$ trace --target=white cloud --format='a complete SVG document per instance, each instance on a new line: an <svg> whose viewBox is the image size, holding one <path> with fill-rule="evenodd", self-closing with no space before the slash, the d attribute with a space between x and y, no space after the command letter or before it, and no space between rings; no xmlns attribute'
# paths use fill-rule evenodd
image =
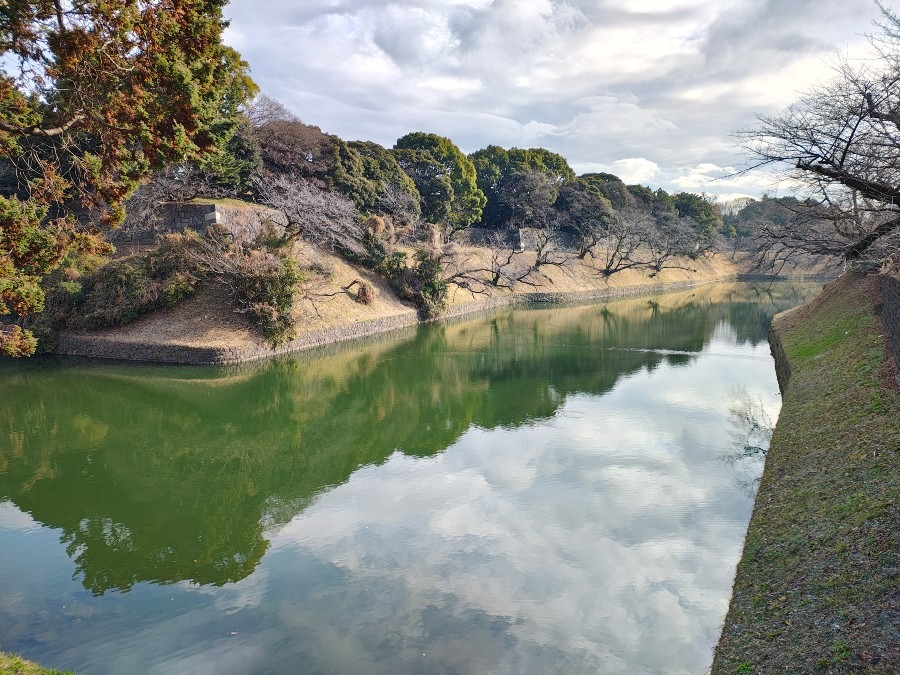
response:
<svg viewBox="0 0 900 675"><path fill-rule="evenodd" d="M644 184L653 183L660 174L660 167L656 162L643 158L625 158L609 164L586 164L576 165L575 169L578 173L599 172L611 173L619 177L627 184Z"/></svg>
<svg viewBox="0 0 900 675"><path fill-rule="evenodd" d="M425 130L449 136L467 153L490 144L519 147L541 145L566 156L574 166L612 166L636 157L649 158L660 167L650 178L666 189L682 189L697 166L740 166L742 159L727 135L736 129L753 125L755 112L771 113L792 101L800 91L828 75L828 58L837 51L859 54L876 7L868 0L726 1L700 0L644 0L627 4L584 0L398 0L386 4L372 0L319 0L299 4L282 0L266 3L265 12L252 0L234 0L227 8L233 23L224 36L248 59L263 90L287 104L305 121L349 139L370 139L389 145L408 131ZM724 194L744 190L716 181L707 189Z"/></svg>
<svg viewBox="0 0 900 675"><path fill-rule="evenodd" d="M785 177L779 173L762 171L744 172L733 166L724 167L711 163L703 163L695 166L682 168L677 176L671 178L669 182L682 191L715 194L724 200L735 196L758 196L764 194L776 196L792 193L791 191L799 188L799 184Z"/></svg>
<svg viewBox="0 0 900 675"><path fill-rule="evenodd" d="M40 529L40 525L28 514L18 509L15 505L8 501L2 501L0 504L0 528L18 530L26 532Z"/></svg>
<svg viewBox="0 0 900 675"><path fill-rule="evenodd" d="M441 455L421 461L396 452L383 466L360 468L347 483L327 493L277 533L272 542L272 556L286 550L318 557L341 570L340 597L350 603L383 589L379 631L413 643L422 642L426 615L435 614L446 632L429 642L439 665L468 671L522 672L515 664L545 654L572 659L591 672L696 672L706 664L724 608L741 543L741 526L727 519L736 502L726 465L704 455L723 442L709 421L727 410L733 367L722 369L723 346L688 371L663 365L652 374L659 395L646 398L648 374L642 371L623 378L601 401L588 395L570 396L554 419L530 427L526 435L510 429L471 429ZM364 628L333 626L346 639L345 649L365 662ZM453 626L459 621L459 641L471 648L456 652ZM734 359L734 368L760 370L746 360ZM480 640L478 625L490 625L492 637ZM489 646L499 640L507 646L494 657ZM658 423L665 417L682 421L671 426ZM674 387L680 396L663 395Z"/></svg>

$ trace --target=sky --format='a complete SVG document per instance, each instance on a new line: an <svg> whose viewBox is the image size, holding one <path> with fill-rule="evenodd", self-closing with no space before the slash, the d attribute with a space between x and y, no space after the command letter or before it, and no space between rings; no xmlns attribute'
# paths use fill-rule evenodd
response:
<svg viewBox="0 0 900 675"><path fill-rule="evenodd" d="M747 165L732 132L754 126L756 114L772 114L792 103L800 93L829 79L837 56L864 57L878 9L873 0L487 0L302 0L232 0L224 12L231 21L224 40L242 53L264 93L282 102L303 121L348 140L373 140L389 148L403 134L420 130L450 137L466 154L491 144L507 147L542 147L564 155L577 173L606 170L630 182L677 191L704 192L726 199L740 195L785 194L790 188L764 172L732 175Z"/></svg>

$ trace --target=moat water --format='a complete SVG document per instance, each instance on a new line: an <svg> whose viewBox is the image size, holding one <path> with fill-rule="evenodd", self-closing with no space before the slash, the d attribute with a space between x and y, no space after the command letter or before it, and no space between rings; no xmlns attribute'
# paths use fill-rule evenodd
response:
<svg viewBox="0 0 900 675"><path fill-rule="evenodd" d="M0 363L0 648L83 675L98 673L703 673L711 663L780 398L766 336L772 314L807 301L821 285L778 283L712 285L681 293L588 306L515 310L245 366L211 368L116 365L46 359Z"/></svg>

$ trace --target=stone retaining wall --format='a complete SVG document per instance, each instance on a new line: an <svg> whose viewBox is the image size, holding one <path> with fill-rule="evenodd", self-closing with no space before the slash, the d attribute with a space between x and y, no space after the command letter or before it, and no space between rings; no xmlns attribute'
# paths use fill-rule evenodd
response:
<svg viewBox="0 0 900 675"><path fill-rule="evenodd" d="M274 349L264 345L250 348L198 347L183 345L167 345L120 341L110 338L87 334L60 334L54 353L66 356L186 365L223 365L247 362L287 353L308 349L414 326L420 322L414 309L402 314L344 325L305 334Z"/></svg>
<svg viewBox="0 0 900 675"><path fill-rule="evenodd" d="M790 379L791 375L791 368L790 363L786 355L781 341L776 331L770 327L768 334L768 340L775 367L776 375L780 391L783 395Z"/></svg>
<svg viewBox="0 0 900 675"><path fill-rule="evenodd" d="M886 328L889 347L896 364L900 367L900 277L892 276L885 276L882 280L882 295L883 299L882 320Z"/></svg>
<svg viewBox="0 0 900 675"><path fill-rule="evenodd" d="M419 323L418 317L413 309L406 313L339 326L309 333L275 348L264 346L246 348L224 347L194 347L187 345L164 345L125 341L88 334L64 333L59 336L54 353L66 356L127 361L142 361L150 363L168 363L188 365L224 365L251 361L339 342L414 326Z"/></svg>
<svg viewBox="0 0 900 675"><path fill-rule="evenodd" d="M59 336L54 353L65 356L158 363L192 365L224 365L248 362L415 326L420 323L416 310L411 308L400 314L313 331L274 349L264 345L250 348L200 347L143 343L119 340L110 336L64 333ZM581 292L536 293L512 294L450 308L438 321L460 319L502 308L535 304L575 304L678 291L727 279L698 282L687 281L665 284L632 286Z"/></svg>
<svg viewBox="0 0 900 675"><path fill-rule="evenodd" d="M190 229L204 234L209 226L217 225L223 228L235 243L244 243L254 240L268 228L272 228L276 234L283 234L287 223L286 217L279 211L256 205L245 205L214 203L204 204L174 203L160 207L150 222L126 222L121 229L109 233L108 238L113 244L132 243L146 245L153 245L160 234L183 232Z"/></svg>

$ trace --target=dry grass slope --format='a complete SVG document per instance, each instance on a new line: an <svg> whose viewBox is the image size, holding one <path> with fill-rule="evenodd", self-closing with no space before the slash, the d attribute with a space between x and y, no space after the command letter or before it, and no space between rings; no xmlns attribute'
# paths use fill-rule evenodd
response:
<svg viewBox="0 0 900 675"><path fill-rule="evenodd" d="M900 673L900 401L890 359L886 357L884 329L877 315L879 279L844 275L808 305L778 316L772 329L781 340L792 370L736 577L733 598L716 654L712 673Z"/></svg>
<svg viewBox="0 0 900 675"><path fill-rule="evenodd" d="M198 286L198 292L170 309L157 310L123 326L80 333L70 332L61 338L57 354L157 361L160 353L170 349L175 356L169 361L191 362L193 350L210 350L237 356L236 361L250 360L275 353L262 334L244 315L234 313L223 289L210 281ZM362 332L377 332L388 327L411 326L419 322L413 305L401 300L383 279L370 271L354 266L337 256L306 246L299 253L298 261L304 265L319 265L329 270L328 278L310 290L309 298L298 300L294 312L297 323L297 339L284 345L279 351L290 351L357 336ZM581 295L626 295L628 291L657 291L680 284L699 284L734 278L741 270L728 257L720 255L694 262L696 270L667 269L653 277L637 270L629 270L606 279L586 264L575 261L564 269L551 268L536 277L536 285L518 285L515 289L491 288L486 294L474 294L451 283L445 316L452 317L508 305L518 295L538 292L575 300ZM370 303L357 302L355 286L348 292L343 290L355 280L365 281L374 292ZM468 265L478 267L490 253L483 249L470 248L465 250ZM532 263L533 253L523 256L524 262Z"/></svg>

